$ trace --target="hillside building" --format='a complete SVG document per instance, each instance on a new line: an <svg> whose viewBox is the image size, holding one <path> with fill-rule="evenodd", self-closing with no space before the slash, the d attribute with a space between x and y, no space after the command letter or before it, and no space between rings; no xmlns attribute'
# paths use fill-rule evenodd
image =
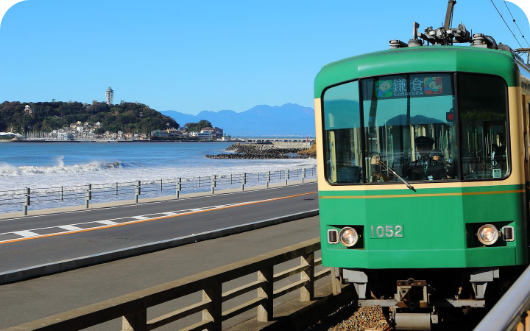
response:
<svg viewBox="0 0 530 331"><path fill-rule="evenodd" d="M223 138L224 134L224 133L223 129L218 127L214 127L214 136L217 138Z"/></svg>
<svg viewBox="0 0 530 331"><path fill-rule="evenodd" d="M223 136L223 129L217 127L211 128L213 127L206 127L202 128L198 136L202 138L222 138Z"/></svg>

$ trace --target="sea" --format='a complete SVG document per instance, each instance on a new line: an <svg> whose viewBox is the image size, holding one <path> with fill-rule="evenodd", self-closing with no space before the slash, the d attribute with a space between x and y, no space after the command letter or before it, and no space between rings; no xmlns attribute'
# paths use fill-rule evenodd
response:
<svg viewBox="0 0 530 331"><path fill-rule="evenodd" d="M52 142L0 143L0 193L15 190L21 190L27 187L34 191L39 188L78 187L88 184L100 184L129 183L134 181L153 182L178 178L192 178L200 176L223 175L246 173L253 173L313 167L317 164L315 159L282 159L278 160L242 159L208 159L206 155L226 153L225 149L233 143L226 142ZM7 212L8 210L0 206L0 212ZM16 210L21 209L17 205Z"/></svg>

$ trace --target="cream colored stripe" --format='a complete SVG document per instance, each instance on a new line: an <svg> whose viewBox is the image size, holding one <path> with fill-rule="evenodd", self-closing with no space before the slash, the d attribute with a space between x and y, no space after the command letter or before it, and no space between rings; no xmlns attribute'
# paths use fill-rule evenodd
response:
<svg viewBox="0 0 530 331"><path fill-rule="evenodd" d="M524 193L526 190L513 190L509 191L502 191L480 192L453 193L426 194L422 194L398 195L384 195L362 196L322 196L318 198L323 199L365 199L386 198L402 198L409 197L413 198L420 197L430 197L453 196L458 196L481 195L497 194L518 193Z"/></svg>

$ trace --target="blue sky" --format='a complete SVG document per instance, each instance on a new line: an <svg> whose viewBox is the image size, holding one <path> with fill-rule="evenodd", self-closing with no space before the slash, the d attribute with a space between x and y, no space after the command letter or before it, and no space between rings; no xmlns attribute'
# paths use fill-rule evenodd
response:
<svg viewBox="0 0 530 331"><path fill-rule="evenodd" d="M108 0L29 0L12 6L2 21L0 31L0 101L49 101L53 100L91 102L95 100L103 101L105 91L109 85L115 90L115 103L121 100L142 102L160 111L173 110L194 114L204 110L230 109L240 112L259 104L277 105L294 103L313 107L313 79L323 65L346 57L388 48L388 41L392 39L411 39L413 22L418 21L421 30L428 26L442 26L448 0L367 1L351 0L312 1L286 0L252 1ZM518 48L517 43L489 0L459 0L455 9L454 24L463 21L469 29L494 36L496 40ZM508 7L526 38L530 42L530 26L527 18L519 7L509 2ZM513 22L503 0L493 0L523 46L529 47Z"/></svg>

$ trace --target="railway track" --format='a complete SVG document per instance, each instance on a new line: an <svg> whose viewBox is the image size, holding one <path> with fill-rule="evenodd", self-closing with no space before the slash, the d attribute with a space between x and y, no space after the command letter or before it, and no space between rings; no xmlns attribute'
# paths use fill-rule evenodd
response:
<svg viewBox="0 0 530 331"><path fill-rule="evenodd" d="M388 310L379 306L363 307L357 307L356 302L351 302L350 304L340 307L316 324L306 329L305 331L391 331L395 330L391 322L388 317ZM441 321L440 325L433 325L432 331L465 331L474 329L485 315L484 311L476 309L460 316L454 316Z"/></svg>

